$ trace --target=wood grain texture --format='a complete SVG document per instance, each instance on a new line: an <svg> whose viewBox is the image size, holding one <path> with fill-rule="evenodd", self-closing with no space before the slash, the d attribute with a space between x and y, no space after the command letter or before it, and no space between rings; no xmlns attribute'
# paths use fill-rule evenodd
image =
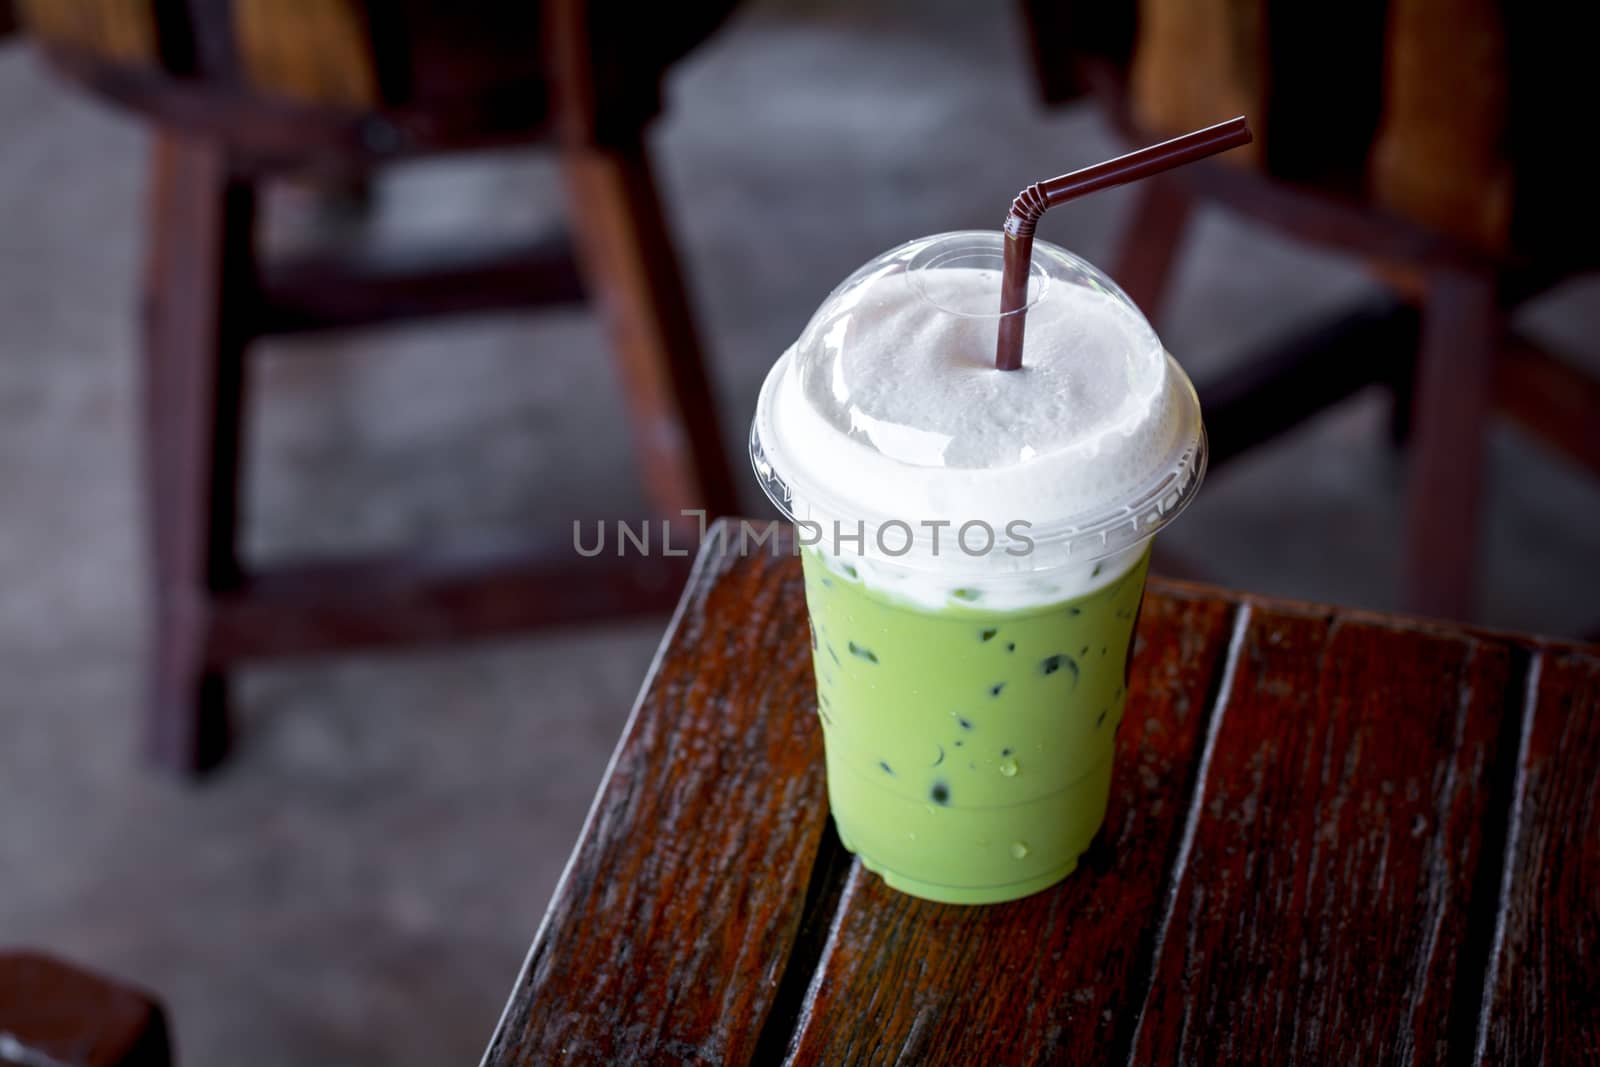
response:
<svg viewBox="0 0 1600 1067"><path fill-rule="evenodd" d="M1531 717L1520 760L1504 905L1489 977L1479 1062L1491 1064L1548 1064L1593 1063L1600 1054L1600 1018L1593 1005L1600 978L1600 776L1600 658L1572 651L1549 651L1536 659L1530 696Z"/></svg>
<svg viewBox="0 0 1600 1067"><path fill-rule="evenodd" d="M1245 113L1255 120L1256 140L1217 158L1223 166L1240 167L1259 162L1272 131L1260 124L1267 112L1269 55L1264 0L1138 0L1137 40L1129 79L1132 116L1151 133L1169 137Z"/></svg>
<svg viewBox="0 0 1600 1067"><path fill-rule="evenodd" d="M216 78L172 78L158 71L92 61L76 50L64 47L45 49L52 68L109 104L137 112L161 124L202 137L227 142L236 172L254 175L321 170L340 175L393 160L453 151L527 145L544 137L548 104L541 90L495 96L492 100L465 99L438 106L411 106L365 113L335 107L310 105L290 98L256 91Z"/></svg>
<svg viewBox="0 0 1600 1067"><path fill-rule="evenodd" d="M152 0L20 0L18 7L22 23L32 33L49 42L81 50L125 64L154 64L158 54L157 22Z"/></svg>
<svg viewBox="0 0 1600 1067"><path fill-rule="evenodd" d="M1600 803L1600 658L1591 650L1425 621L1250 597L1155 579L1147 591L1107 829L1071 879L1031 899L978 909L938 905L891 892L847 855L828 829L797 561L734 557L713 541L704 555L485 1062L852 1063L1444 1063L1491 1062L1579 1062L1597 1046L1587 995L1597 985L1594 822Z"/></svg>
<svg viewBox="0 0 1600 1067"><path fill-rule="evenodd" d="M1390 0L1383 118L1373 145L1370 166L1371 189L1377 203L1395 213L1492 252L1506 252L1511 230L1514 184L1513 164L1506 156L1510 67L1507 62L1502 5L1496 0Z"/></svg>
<svg viewBox="0 0 1600 1067"><path fill-rule="evenodd" d="M1238 670L1219 710L1220 722L1185 865L1155 962L1153 990L1138 1031L1133 1059L1136 1063L1214 1062L1439 1063L1445 1059L1469 909L1483 854L1482 825L1491 803L1488 776L1498 746L1500 716L1515 713L1516 665L1509 646L1455 633L1254 605ZM1476 973L1462 984L1476 990Z"/></svg>
<svg viewBox="0 0 1600 1067"><path fill-rule="evenodd" d="M1369 260L1378 259L1419 268L1434 264L1475 263L1475 251L1443 233L1374 208L1368 197L1354 195L1348 190L1283 181L1258 168L1225 165L1239 156L1237 150L1172 171L1166 176L1199 202L1209 202L1300 240ZM1083 61L1083 77L1091 87L1108 119L1128 144L1147 143L1157 132L1143 124L1136 112L1128 72L1114 64L1092 59Z"/></svg>
<svg viewBox="0 0 1600 1067"><path fill-rule="evenodd" d="M798 560L760 555L741 558L714 536L706 543L683 603L649 678L485 1061L495 1065L559 1063L748 1063L788 961L826 818L822 753Z"/></svg>
<svg viewBox="0 0 1600 1067"><path fill-rule="evenodd" d="M1078 871L1052 890L1015 902L989 907L944 906L897 893L855 864L833 930L788 1054L793 1064L900 1063L1101 1063L1121 1059L1148 976L1152 918L1159 913L1186 803L1209 696L1216 689L1229 636L1233 610L1219 601L1147 596L1141 618L1132 681L1105 830Z"/></svg>
<svg viewBox="0 0 1600 1067"><path fill-rule="evenodd" d="M234 31L242 72L251 84L267 92L311 103L358 109L373 107L379 102L377 66L362 4L354 0L232 0Z"/></svg>
<svg viewBox="0 0 1600 1067"><path fill-rule="evenodd" d="M567 125L569 143L623 145L633 142L661 109L661 82L669 67L713 31L735 6L735 0L698 0L668 6L593 0L448 4L432 0L28 0L51 29L38 34L55 69L107 101L155 121L228 144L236 170L258 173L324 168L337 173L415 155L535 143L550 137L552 112L578 118ZM84 47L81 37L106 33L93 18L123 18L154 3L157 13L150 47L134 50L160 61L108 62L105 48ZM570 26L574 32L552 42L549 30Z"/></svg>

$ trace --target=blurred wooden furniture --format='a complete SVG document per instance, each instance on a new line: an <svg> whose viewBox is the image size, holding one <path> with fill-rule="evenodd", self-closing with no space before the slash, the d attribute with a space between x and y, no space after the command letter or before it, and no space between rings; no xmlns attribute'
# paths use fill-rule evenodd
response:
<svg viewBox="0 0 1600 1067"><path fill-rule="evenodd" d="M1570 109L1587 96L1588 38L1567 17L1481 0L1359 0L1328 20L1315 8L1215 0L1130 0L1102 5L1070 0L1022 0L1044 97L1055 104L1090 90L1131 142L1146 142L1240 113L1251 115L1257 144L1146 185L1112 274L1151 317L1157 316L1195 204L1212 203L1312 244L1361 258L1394 296L1274 345L1227 378L1200 384L1216 465L1375 381L1396 389L1396 440L1410 439L1412 451L1405 552L1408 605L1423 613L1464 618L1472 613L1488 415L1496 409L1590 470L1600 474L1600 384L1506 325L1517 305L1600 263L1600 211L1585 167L1573 165Z"/></svg>
<svg viewBox="0 0 1600 1067"><path fill-rule="evenodd" d="M1600 955L1587 949L1600 919L1592 813L1600 803L1600 650L1396 617L1243 596L1214 588L1152 581L1143 603L1106 827L1077 872L1053 889L1010 904L967 908L926 902L890 891L842 848L830 823L800 564L789 555L737 554L737 535L709 539L489 1048L486 1064L703 1062L735 1064L1330 1063L1579 1063L1600 1041L1591 995L1600 985Z"/></svg>
<svg viewBox="0 0 1600 1067"><path fill-rule="evenodd" d="M688 562L666 557L574 561L564 531L543 549L414 554L391 560L317 564L262 572L245 566L236 549L239 454L247 349L257 337L593 299L610 333L647 492L659 514L680 521L682 510L731 511L735 497L699 346L645 150L644 129L659 110L663 71L718 24L735 0L706 0L644 12L604 0L546 0L542 3L330 0L21 0L23 19L57 69L94 93L155 122L144 323L145 451L157 605L148 733L152 755L167 767L196 771L219 760L227 743L227 667L265 657L504 632L537 625L670 607ZM441 248L383 261L330 255L274 262L257 255L254 237L261 183L282 173L323 173L344 180L401 157L524 142L548 144L560 157L572 213L569 237L489 252Z"/></svg>
<svg viewBox="0 0 1600 1067"><path fill-rule="evenodd" d="M171 1063L168 1031L161 1005L143 993L37 953L0 949L0 1064L20 1067L167 1067Z"/></svg>

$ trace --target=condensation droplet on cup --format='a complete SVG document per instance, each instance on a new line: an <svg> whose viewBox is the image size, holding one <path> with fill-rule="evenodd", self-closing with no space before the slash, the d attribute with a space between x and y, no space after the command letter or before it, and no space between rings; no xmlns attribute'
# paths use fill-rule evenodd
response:
<svg viewBox="0 0 1600 1067"><path fill-rule="evenodd" d="M999 765L999 769L1001 774L1007 777L1015 777L1019 772L1019 766L1016 760L1012 758L1005 758Z"/></svg>
<svg viewBox="0 0 1600 1067"><path fill-rule="evenodd" d="M1024 859L1028 856L1030 851L1028 845L1024 842L1020 841L1016 841L1012 843L1010 850L1014 859L1020 860Z"/></svg>

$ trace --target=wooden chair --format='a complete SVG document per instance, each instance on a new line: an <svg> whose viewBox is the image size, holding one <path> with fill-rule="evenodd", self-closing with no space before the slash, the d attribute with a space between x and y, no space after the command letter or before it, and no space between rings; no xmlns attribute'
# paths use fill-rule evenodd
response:
<svg viewBox="0 0 1600 1067"><path fill-rule="evenodd" d="M1250 149L1182 170L1145 186L1112 273L1149 315L1158 314L1194 204L1214 203L1305 242L1363 258L1394 296L1276 345L1225 378L1200 385L1216 465L1375 381L1395 389L1394 435L1412 449L1404 550L1408 607L1426 614L1466 618L1472 614L1487 421L1491 411L1509 415L1542 440L1600 474L1600 385L1505 325L1517 305L1596 265L1600 218L1586 173L1571 161L1568 107L1587 97L1580 82L1587 36L1557 19L1484 0L1360 0L1329 19L1320 7L1237 0L1130 0L1108 4L1023 0L1043 96L1056 104L1088 91L1131 141L1139 144L1239 113L1250 114L1259 139Z"/></svg>
<svg viewBox="0 0 1600 1067"><path fill-rule="evenodd" d="M156 587L147 744L157 762L174 770L197 771L216 763L228 745L227 670L260 658L506 632L549 623L671 608L688 564L675 558L586 560L577 568L565 543L534 550L443 553L260 570L245 566L235 544L246 352L256 337L595 299L610 334L649 499L663 517L701 507L713 515L733 511L735 496L698 343L643 142L644 128L659 111L663 71L720 23L734 0L709 0L640 12L598 0L545 0L541 3L331 0L21 0L21 18L57 70L97 95L154 122L143 348L147 497ZM402 261L322 255L279 262L259 256L253 237L262 182L284 173L362 174L397 158L491 145L545 143L560 157L572 221L568 237L487 255L450 250Z"/></svg>
<svg viewBox="0 0 1600 1067"><path fill-rule="evenodd" d="M71 1064L80 1067L168 1067L171 1061L168 1031L162 1006L150 996L38 953L0 949L0 1064L37 1065Z"/></svg>

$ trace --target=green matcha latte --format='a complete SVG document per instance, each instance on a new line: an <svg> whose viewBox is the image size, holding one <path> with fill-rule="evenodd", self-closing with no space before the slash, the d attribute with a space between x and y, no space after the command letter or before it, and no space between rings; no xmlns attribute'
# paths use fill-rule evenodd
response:
<svg viewBox="0 0 1600 1067"><path fill-rule="evenodd" d="M1128 702L1128 669L1152 536L1192 498L1204 470L1205 442L1192 386L1126 297L1091 265L1044 241L1035 243L1022 371L998 372L991 366L999 295L1000 234L967 232L913 241L870 262L835 290L766 380L752 432L752 459L766 492L798 527L832 815L842 842L895 889L934 900L976 904L1008 900L1044 889L1069 874L1105 819L1118 730Z"/></svg>

